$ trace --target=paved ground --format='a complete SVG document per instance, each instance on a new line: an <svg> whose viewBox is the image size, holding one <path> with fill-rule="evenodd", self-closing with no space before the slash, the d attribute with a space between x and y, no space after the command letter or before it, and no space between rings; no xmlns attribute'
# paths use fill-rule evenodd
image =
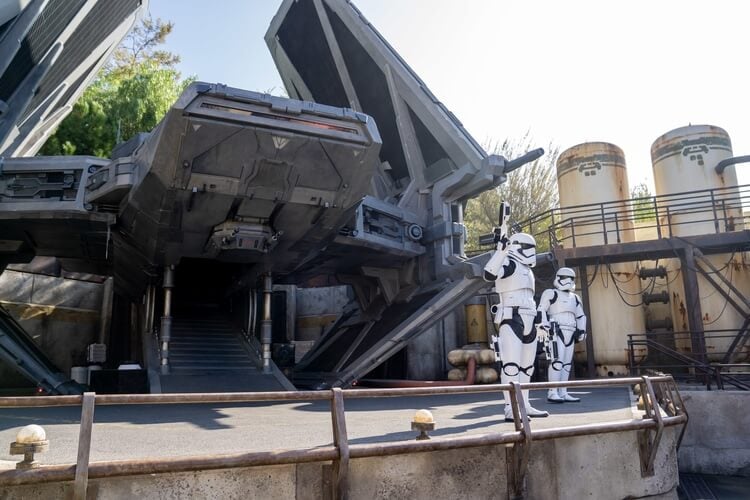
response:
<svg viewBox="0 0 750 500"><path fill-rule="evenodd" d="M254 451L325 445L332 442L329 406L327 402L302 403L117 406L97 406L95 414L91 459L95 461L119 459ZM416 434L410 430L410 422L415 410L424 408L432 410L437 424L433 436L443 436L511 430L513 425L502 420L503 403L500 395L484 394L467 395L346 400L346 419L350 443L384 442L413 439ZM41 457L43 463L75 463L80 408L60 408L0 409L0 466L18 458L8 456L8 448L19 428L30 423L43 425L50 441L50 450ZM532 404L537 408L549 410L553 414L549 418L534 419L531 423L532 428L575 425L584 423L632 419L630 395L624 388L602 388L570 392L582 398L582 402L557 405L546 403L543 390L532 394Z"/></svg>

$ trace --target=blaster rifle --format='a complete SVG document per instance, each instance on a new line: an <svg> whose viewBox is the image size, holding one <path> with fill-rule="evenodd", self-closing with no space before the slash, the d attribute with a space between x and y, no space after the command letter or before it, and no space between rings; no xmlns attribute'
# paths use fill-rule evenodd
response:
<svg viewBox="0 0 750 500"><path fill-rule="evenodd" d="M493 232L479 237L479 242L480 246L496 245L498 242L502 241L503 238L508 236L508 222L510 218L511 210L510 204L506 202L502 202L499 209L499 217L498 226L493 228Z"/></svg>
<svg viewBox="0 0 750 500"><path fill-rule="evenodd" d="M545 348L550 352L551 358L547 358L553 360L559 360L558 344L553 340L559 328L557 322L551 320L550 324L550 328L545 342Z"/></svg>

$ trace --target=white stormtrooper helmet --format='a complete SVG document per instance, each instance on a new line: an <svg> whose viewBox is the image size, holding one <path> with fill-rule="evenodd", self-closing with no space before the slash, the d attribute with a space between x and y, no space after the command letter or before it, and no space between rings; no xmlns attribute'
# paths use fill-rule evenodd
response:
<svg viewBox="0 0 750 500"><path fill-rule="evenodd" d="M554 287L559 290L564 291L571 291L575 289L575 273L573 269L567 267L563 267L558 270L555 276L554 283Z"/></svg>
<svg viewBox="0 0 750 500"><path fill-rule="evenodd" d="M510 236L508 247L508 255L515 260L530 267L534 267L536 263L536 254L535 250L536 246L534 237L526 233L517 233Z"/></svg>

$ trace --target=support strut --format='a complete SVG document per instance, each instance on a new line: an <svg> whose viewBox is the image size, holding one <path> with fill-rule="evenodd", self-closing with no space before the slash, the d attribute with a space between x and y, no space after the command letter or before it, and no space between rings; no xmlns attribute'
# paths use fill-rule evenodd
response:
<svg viewBox="0 0 750 500"><path fill-rule="evenodd" d="M171 339L172 316L171 312L172 300L172 291L174 287L174 266L170 265L165 268L163 285L164 293L164 300L163 315L161 319L160 339L161 347L161 374L169 374L170 370L169 363L169 343Z"/></svg>

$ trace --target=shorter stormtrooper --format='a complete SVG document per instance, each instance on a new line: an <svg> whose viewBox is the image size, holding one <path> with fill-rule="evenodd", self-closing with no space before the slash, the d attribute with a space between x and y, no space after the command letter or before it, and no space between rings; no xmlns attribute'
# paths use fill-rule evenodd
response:
<svg viewBox="0 0 750 500"><path fill-rule="evenodd" d="M492 344L502 368L500 376L503 385L514 381L525 383L529 382L533 373L539 333L534 330L537 319L537 309L534 299L535 279L531 268L536 264L535 241L531 235L524 233L518 233L508 237L504 236L497 244L497 249L485 267L485 280L495 282L495 290L500 298L493 321L499 326L498 336L491 339ZM548 412L533 408L529 403L527 390L523 390L523 402L530 417L547 417ZM505 393L505 421L513 421L513 414L509 394Z"/></svg>
<svg viewBox="0 0 750 500"><path fill-rule="evenodd" d="M575 287L575 273L571 268L563 267L557 271L554 281L554 289L548 289L543 292L540 299L538 310L541 314L541 326L550 333L551 360L548 369L548 380L552 382L565 381L569 378L574 350L574 343L585 340L586 320L581 301L573 291ZM569 395L566 388L557 388L548 390L547 400L552 403L579 402L580 399Z"/></svg>

